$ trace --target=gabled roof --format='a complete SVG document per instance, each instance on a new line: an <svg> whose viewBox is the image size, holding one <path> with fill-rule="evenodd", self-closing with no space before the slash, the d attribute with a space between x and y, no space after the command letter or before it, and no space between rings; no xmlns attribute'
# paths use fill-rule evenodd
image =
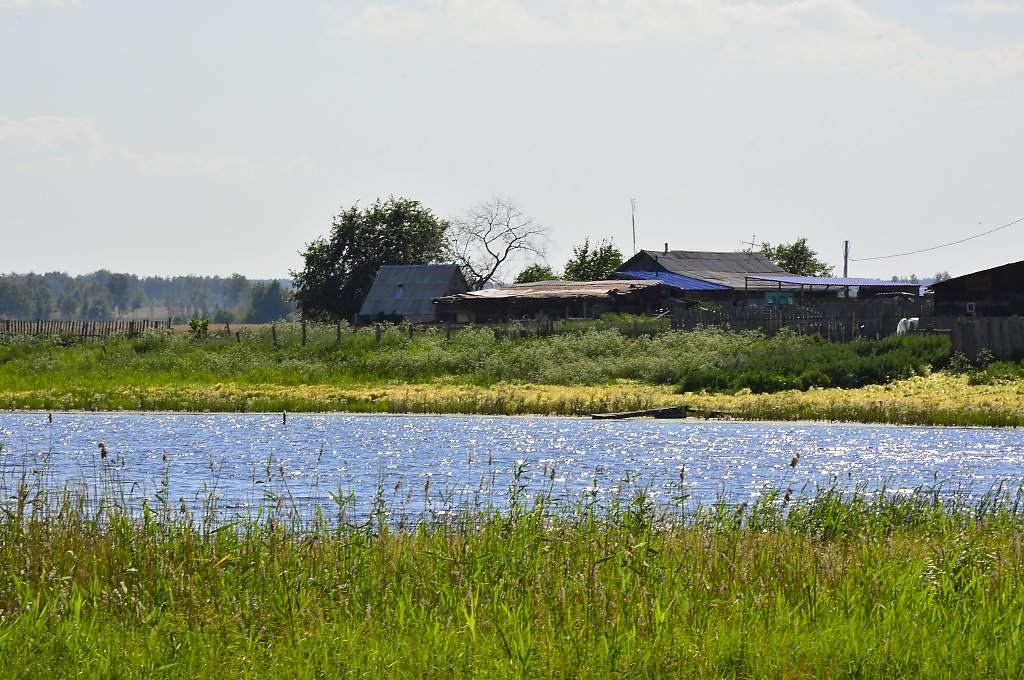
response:
<svg viewBox="0 0 1024 680"><path fill-rule="evenodd" d="M974 272L932 283L929 287L934 291L954 290L963 287L967 282L980 277L993 277L993 275L1007 275L1022 271L1024 271L1024 261L1017 261Z"/></svg>
<svg viewBox="0 0 1024 680"><path fill-rule="evenodd" d="M400 317L413 322L429 322L435 319L434 298L465 292L468 287L459 267L453 264L436 264L432 265L384 265L378 271L359 313L362 317Z"/></svg>
<svg viewBox="0 0 1024 680"><path fill-rule="evenodd" d="M752 288L767 288L770 284L765 283L750 285L755 282L747 282L747 277L757 275L768 276L789 274L760 253L750 252L729 252L683 251L676 250L668 251L642 250L624 263L617 271L663 271L735 289Z"/></svg>

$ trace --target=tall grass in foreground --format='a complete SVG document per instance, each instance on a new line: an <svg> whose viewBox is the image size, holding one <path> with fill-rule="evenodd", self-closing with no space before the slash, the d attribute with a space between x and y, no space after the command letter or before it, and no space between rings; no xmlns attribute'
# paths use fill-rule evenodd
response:
<svg viewBox="0 0 1024 680"><path fill-rule="evenodd" d="M453 507L398 529L381 506L367 518L346 517L344 496L336 495L337 509L302 519L280 503L269 502L247 520L224 522L214 512L198 517L167 499L132 504L100 466L96 478L77 490L52 492L30 472L9 477L0 525L0 672L5 677L77 676L130 677L664 677L1017 677L1024 673L1024 569L1021 553L1024 519L1020 490L994 489L976 504L931 488L907 495L822 489L803 497L783 487L750 505L693 506L681 482L675 505L655 508L642 488L601 504L587 496L560 504L544 493L527 495L517 478L499 506Z"/></svg>

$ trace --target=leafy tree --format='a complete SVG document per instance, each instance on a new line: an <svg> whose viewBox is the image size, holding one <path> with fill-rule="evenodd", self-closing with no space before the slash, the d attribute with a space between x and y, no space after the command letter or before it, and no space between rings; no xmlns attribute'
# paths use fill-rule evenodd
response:
<svg viewBox="0 0 1024 680"><path fill-rule="evenodd" d="M233 273L230 278L226 279L223 284L224 300L226 306L232 308L238 307L248 296L250 292L251 284L247 278L241 274L237 273Z"/></svg>
<svg viewBox="0 0 1024 680"><path fill-rule="evenodd" d="M588 237L583 244L574 248L573 255L565 265L564 278L568 280L583 281L595 281L609 278L616 269L622 265L623 261L622 253L611 241L604 239L596 248L591 249Z"/></svg>
<svg viewBox="0 0 1024 680"><path fill-rule="evenodd" d="M327 321L350 318L357 314L381 265L428 264L442 261L446 252L445 233L449 224L438 219L417 201L392 197L383 202L379 199L367 209L361 211L355 204L334 217L330 234L309 243L303 253L304 269L292 272L295 299L305 319Z"/></svg>
<svg viewBox="0 0 1024 680"><path fill-rule="evenodd" d="M761 244L761 254L789 273L800 276L816 276L827 277L833 275L833 268L819 259L817 253L808 247L806 238L800 238L792 244L780 244L774 247L767 243Z"/></svg>
<svg viewBox="0 0 1024 680"><path fill-rule="evenodd" d="M137 276L123 273L108 273L103 283L109 295L110 301L116 313L122 313L141 307L144 296Z"/></svg>
<svg viewBox="0 0 1024 680"><path fill-rule="evenodd" d="M13 277L0 277L0 318L5 317L19 319L29 319L33 308L30 294L26 286L19 280Z"/></svg>
<svg viewBox="0 0 1024 680"><path fill-rule="evenodd" d="M475 205L465 217L452 221L447 235L449 254L452 260L461 267L470 289L481 289L491 281L499 278L507 265L518 257L527 254L542 256L548 233L547 228L538 225L512 202L498 198Z"/></svg>
<svg viewBox="0 0 1024 680"><path fill-rule="evenodd" d="M257 283L250 288L250 309L245 319L246 323L267 323L286 318L295 310L289 299L290 293L275 279L269 284Z"/></svg>
<svg viewBox="0 0 1024 680"><path fill-rule="evenodd" d="M516 277L513 283L531 283L541 281L551 280L559 278L551 267L545 264L538 264L534 263L524 268Z"/></svg>

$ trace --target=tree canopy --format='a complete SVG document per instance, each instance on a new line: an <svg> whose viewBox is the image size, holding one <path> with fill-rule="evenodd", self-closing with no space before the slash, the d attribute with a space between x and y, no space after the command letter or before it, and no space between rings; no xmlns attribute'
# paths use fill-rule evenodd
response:
<svg viewBox="0 0 1024 680"><path fill-rule="evenodd" d="M294 297L305 319L327 321L352 318L359 310L381 265L428 264L442 262L447 252L445 236L448 226L447 222L440 220L418 202L410 199L390 197L387 201L378 200L371 206L361 211L356 204L344 210L334 218L329 236L313 240L302 254L304 261L303 270L290 272L293 278Z"/></svg>
<svg viewBox="0 0 1024 680"><path fill-rule="evenodd" d="M800 276L816 276L827 277L833 275L833 268L819 259L817 253L808 247L806 238L800 238L792 244L781 244L774 246L764 242L761 246L761 253L770 260L789 273Z"/></svg>
<svg viewBox="0 0 1024 680"><path fill-rule="evenodd" d="M583 281L593 281L607 279L623 262L622 252L609 240L602 240L598 246L592 249L588 237L583 244L574 248L573 255L565 265L564 278L568 280Z"/></svg>
<svg viewBox="0 0 1024 680"><path fill-rule="evenodd" d="M470 288L474 290L482 288L491 281L500 279L508 265L523 255L530 254L542 256L548 233L548 229L537 224L510 200L497 198L476 204L464 217L452 221L447 234L449 256L461 268Z"/></svg>
<svg viewBox="0 0 1024 680"><path fill-rule="evenodd" d="M257 283L251 286L249 296L249 310L244 320L248 323L267 323L287 318L293 310L293 306L289 300L289 292L277 279L269 283Z"/></svg>
<svg viewBox="0 0 1024 680"><path fill-rule="evenodd" d="M525 267L515 278L514 283L532 283L540 281L553 280L559 277L549 265L535 263Z"/></svg>

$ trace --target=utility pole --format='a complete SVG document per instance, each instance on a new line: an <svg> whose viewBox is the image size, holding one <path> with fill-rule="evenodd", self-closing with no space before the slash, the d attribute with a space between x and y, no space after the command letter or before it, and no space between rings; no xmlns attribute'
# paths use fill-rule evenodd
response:
<svg viewBox="0 0 1024 680"><path fill-rule="evenodd" d="M637 201L634 197L631 200L631 208L632 230L632 236L634 255L637 253L636 242L636 238L635 217L637 205Z"/></svg>
<svg viewBox="0 0 1024 680"><path fill-rule="evenodd" d="M848 279L848 272L849 250L849 240L844 240L843 268L843 277Z"/></svg>

